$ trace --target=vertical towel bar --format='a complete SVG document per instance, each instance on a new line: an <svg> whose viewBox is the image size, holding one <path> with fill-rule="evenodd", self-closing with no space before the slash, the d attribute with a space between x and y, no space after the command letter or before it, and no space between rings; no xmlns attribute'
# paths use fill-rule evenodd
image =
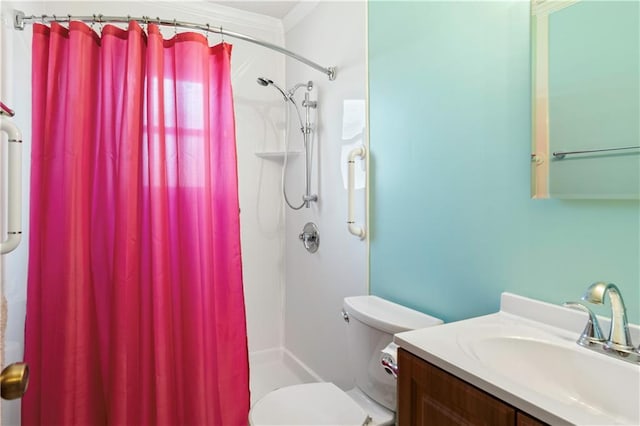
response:
<svg viewBox="0 0 640 426"><path fill-rule="evenodd" d="M0 254L5 254L14 250L20 242L21 238L21 195L22 187L21 176L22 136L18 127L7 117L8 113L2 113L0 116L0 130L7 133L9 145L8 152L8 191L7 208L8 212L7 227L7 238L0 243Z"/></svg>
<svg viewBox="0 0 640 426"><path fill-rule="evenodd" d="M364 226L359 226L355 225L354 210L355 173L355 158L360 157L364 159L366 156L366 148L362 145L350 150L348 157L348 183L347 187L348 195L348 208L347 219L348 229L350 233L362 239L366 237L366 232Z"/></svg>

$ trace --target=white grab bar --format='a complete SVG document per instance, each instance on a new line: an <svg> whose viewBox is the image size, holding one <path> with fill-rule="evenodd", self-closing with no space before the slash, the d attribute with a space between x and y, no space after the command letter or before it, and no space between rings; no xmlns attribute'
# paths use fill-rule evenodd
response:
<svg viewBox="0 0 640 426"><path fill-rule="evenodd" d="M22 170L21 166L22 158L22 137L21 132L17 126L8 118L4 115L0 115L0 130L7 133L9 145L8 152L8 187L7 208L8 212L7 225L7 238L0 243L0 254L5 254L14 250L20 242L21 238L21 199L22 185L21 178Z"/></svg>
<svg viewBox="0 0 640 426"><path fill-rule="evenodd" d="M364 226L359 226L355 225L354 210L355 173L355 158L360 157L364 159L366 156L366 148L362 145L350 150L348 157L348 183L347 187L348 195L348 208L347 219L348 229L350 233L362 239L366 237L366 232Z"/></svg>

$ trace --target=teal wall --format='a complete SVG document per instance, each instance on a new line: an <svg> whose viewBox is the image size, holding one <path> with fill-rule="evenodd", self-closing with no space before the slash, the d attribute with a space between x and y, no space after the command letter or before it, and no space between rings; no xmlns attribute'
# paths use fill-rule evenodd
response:
<svg viewBox="0 0 640 426"><path fill-rule="evenodd" d="M369 51L371 186L370 291L375 294L451 321L498 311L500 293L506 291L554 303L578 298L590 283L601 279L618 284L625 297L631 322L640 323L640 205L639 201L530 199L530 83L529 2L503 1L382 2L369 2Z"/></svg>

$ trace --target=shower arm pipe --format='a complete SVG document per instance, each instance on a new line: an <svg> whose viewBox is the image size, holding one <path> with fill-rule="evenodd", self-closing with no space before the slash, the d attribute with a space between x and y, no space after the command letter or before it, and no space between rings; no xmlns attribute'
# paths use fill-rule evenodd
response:
<svg viewBox="0 0 640 426"><path fill-rule="evenodd" d="M5 113L3 108L0 112L0 130L8 135L9 148L8 149L8 187L7 208L8 212L7 225L7 238L0 242L0 254L5 254L11 252L18 246L21 240L21 198L22 185L21 178L22 170L21 166L22 156L22 134L18 127L8 118L9 114Z"/></svg>
<svg viewBox="0 0 640 426"><path fill-rule="evenodd" d="M127 23L132 20L147 24L150 23L165 26L185 28L219 34L238 39L268 48L288 56L313 68L325 74L332 82L336 77L336 66L324 67L304 57L272 43L249 36L244 34L226 30L220 26L216 27L209 24L203 24L191 22L164 19L160 18L153 18L146 16L139 17L125 16L106 16L101 14L89 16L74 16L70 15L62 16L34 15L26 16L22 11L15 11L14 20L14 28L18 30L24 30L25 24L32 24L35 22L47 23L56 22L63 23L73 21L80 21L88 23Z"/></svg>
<svg viewBox="0 0 640 426"><path fill-rule="evenodd" d="M347 186L348 196L348 208L347 219L348 229L350 233L360 238L361 240L365 238L366 234L365 227L355 225L354 201L355 183L355 158L360 157L364 159L366 156L366 149L362 144L349 152L348 157L348 182Z"/></svg>

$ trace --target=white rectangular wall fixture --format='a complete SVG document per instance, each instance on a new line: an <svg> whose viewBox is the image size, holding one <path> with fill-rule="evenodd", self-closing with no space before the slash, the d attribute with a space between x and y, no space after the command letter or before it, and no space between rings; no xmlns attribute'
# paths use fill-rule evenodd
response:
<svg viewBox="0 0 640 426"><path fill-rule="evenodd" d="M366 156L366 148L362 145L351 150L348 157L348 189L347 187L348 195L348 210L347 219L348 229L350 233L358 237L362 240L366 237L366 233L364 225L362 226L355 225L354 203L355 181L355 158L360 157L364 159Z"/></svg>
<svg viewBox="0 0 640 426"><path fill-rule="evenodd" d="M22 135L20 129L10 120L9 116L13 111L3 109L0 112L0 130L8 135L9 148L8 151L8 179L7 220L7 235L0 244L0 254L5 254L11 252L19 245L21 238L21 181L22 169L21 165L22 149Z"/></svg>

